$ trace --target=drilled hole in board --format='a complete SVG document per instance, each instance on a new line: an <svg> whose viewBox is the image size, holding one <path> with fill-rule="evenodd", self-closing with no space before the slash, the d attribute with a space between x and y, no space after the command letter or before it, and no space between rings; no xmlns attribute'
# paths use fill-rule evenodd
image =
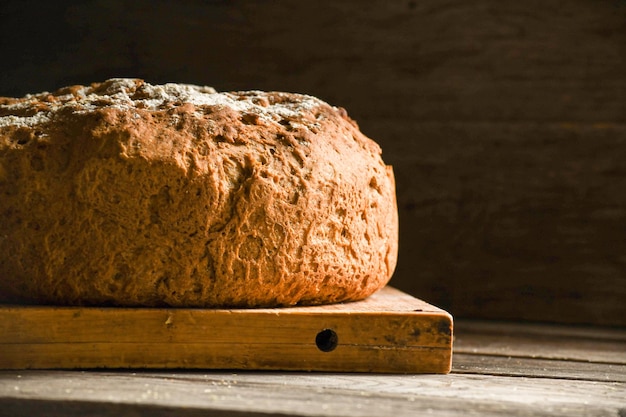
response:
<svg viewBox="0 0 626 417"><path fill-rule="evenodd" d="M318 349L324 352L330 352L334 350L337 346L338 342L338 337L335 331L331 329L324 329L318 333L315 339L316 345Z"/></svg>

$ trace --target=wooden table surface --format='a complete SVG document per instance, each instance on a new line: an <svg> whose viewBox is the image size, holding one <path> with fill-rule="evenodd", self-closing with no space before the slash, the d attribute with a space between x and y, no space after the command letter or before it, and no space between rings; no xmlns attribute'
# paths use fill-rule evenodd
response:
<svg viewBox="0 0 626 417"><path fill-rule="evenodd" d="M456 323L453 369L449 375L387 375L383 374L190 371L0 371L0 416L59 416L205 416L395 416L436 415L579 416L626 416L626 329L598 328L495 322L460 321Z"/></svg>

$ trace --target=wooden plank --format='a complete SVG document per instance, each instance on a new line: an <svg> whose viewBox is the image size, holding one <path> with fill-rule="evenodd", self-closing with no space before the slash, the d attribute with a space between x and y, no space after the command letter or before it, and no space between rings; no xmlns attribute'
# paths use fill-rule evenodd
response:
<svg viewBox="0 0 626 417"><path fill-rule="evenodd" d="M218 415L261 415L274 414L294 416L379 416L384 415L413 416L417 414L464 416L474 413L489 416L503 415L522 416L544 415L551 416L566 416L579 415L592 416L621 415L626 406L626 384L583 381L568 381L546 378L528 378L470 375L412 375L400 376L361 374L243 373L201 373L197 372L173 373L140 372L135 374L106 372L24 371L19 373L5 371L0 373L0 409L32 412L51 409L61 410L60 415L90 414L101 406L99 415L133 411L139 413L169 411L181 416L198 415L202 411Z"/></svg>
<svg viewBox="0 0 626 417"><path fill-rule="evenodd" d="M568 326L560 324L551 323L529 322L518 322L498 320L472 320L462 319L460 330L466 337L474 339L481 337L483 335L498 335L514 337L520 341L527 340L540 342L537 338L547 337L573 339L583 341L604 341L620 343L626 343L626 328L607 327L595 326Z"/></svg>
<svg viewBox="0 0 626 417"><path fill-rule="evenodd" d="M568 361L593 362L620 365L626 365L626 333L623 329L578 327L569 327L541 324L520 324L504 322L469 321L464 323L456 333L455 340L455 353L460 353L523 358L552 359Z"/></svg>
<svg viewBox="0 0 626 417"><path fill-rule="evenodd" d="M567 338L573 343L586 340L623 341L625 337L623 330L494 322L474 322L462 321L456 324L457 331L466 340L455 347L453 373L446 375L389 375L357 373L310 373L178 371L115 371L0 371L0 415L102 416L137 415L194 417L209 414L219 416L263 416L269 414L291 416L370 416L393 415L401 417L428 414L439 416L463 416L475 414L487 416L569 416L574 415L597 416L620 416L626 414L626 365L529 358L535 348L519 351L520 357L495 356L483 353L491 350L490 344L481 345L482 335L507 335L509 345L532 346L531 340L552 335L556 338ZM464 342L475 347L475 353L458 353ZM596 356L594 344L584 344L591 358Z"/></svg>
<svg viewBox="0 0 626 417"><path fill-rule="evenodd" d="M458 374L467 374L503 376L538 377L562 380L577 380L626 383L626 365L564 360L535 359L516 356L504 356L460 353L454 352L452 372Z"/></svg>
<svg viewBox="0 0 626 417"><path fill-rule="evenodd" d="M461 317L589 324L601 326L626 326L626 257L626 240L622 238L626 223L626 169L626 125L611 123L586 124L574 123L431 123L409 120L401 121L373 121L373 137L388 137L383 149L387 160L394 165L401 225L399 262L393 282L398 288L424 298Z"/></svg>
<svg viewBox="0 0 626 417"><path fill-rule="evenodd" d="M452 347L452 317L444 311L391 288L386 288L364 301L327 306L237 310L87 308L62 307L0 306L0 369L77 368L199 368L222 369L263 369L409 373L414 372L445 373L450 371Z"/></svg>
<svg viewBox="0 0 626 417"><path fill-rule="evenodd" d="M482 375L518 376L610 382L626 382L626 329L621 329L584 326L567 326L551 324L503 322L499 321L473 321L461 320L456 323L453 369L453 373L468 373Z"/></svg>

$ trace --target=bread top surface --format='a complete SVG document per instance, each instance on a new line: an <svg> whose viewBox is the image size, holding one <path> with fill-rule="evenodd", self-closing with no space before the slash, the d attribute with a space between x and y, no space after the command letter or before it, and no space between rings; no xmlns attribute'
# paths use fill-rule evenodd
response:
<svg viewBox="0 0 626 417"><path fill-rule="evenodd" d="M54 92L0 99L0 192L5 197L0 205L5 221L1 227L0 250L16 256L0 258L0 291L10 301L80 304L203 306L263 306L329 303L363 298L387 283L395 267L398 229L393 173L382 161L380 146L362 134L343 109L333 107L314 97L289 93L257 91L218 93L211 88L180 84L152 85L137 79L115 79L89 86L72 86Z"/></svg>
<svg viewBox="0 0 626 417"><path fill-rule="evenodd" d="M311 109L328 104L312 96L291 93L254 91L217 93L212 87L172 83L161 85L153 85L138 79L113 79L100 83L95 83L89 86L77 85L63 88L51 93L47 92L27 95L21 98L0 97L0 127L33 127L51 122L55 114L69 111L75 114L86 113L109 108L124 111L160 111L187 104L198 106L193 112L199 117L203 108L228 108L253 118L257 117L268 123L277 122L286 119L303 122L313 127L315 123L304 117Z"/></svg>

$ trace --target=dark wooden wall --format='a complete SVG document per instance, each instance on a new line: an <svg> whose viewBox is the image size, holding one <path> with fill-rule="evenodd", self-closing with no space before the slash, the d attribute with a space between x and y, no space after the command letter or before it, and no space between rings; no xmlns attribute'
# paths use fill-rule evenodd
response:
<svg viewBox="0 0 626 417"><path fill-rule="evenodd" d="M154 83L173 81L212 85L219 90L244 89L284 90L311 94L347 109L365 133L381 144L386 162L395 166L401 225L400 259L393 285L450 310L456 317L480 317L626 326L626 0L518 1L482 0L468 2L459 0L287 1L147 1L96 0L79 2L4 1L0 6L0 95L17 95L118 76L140 77Z"/></svg>

